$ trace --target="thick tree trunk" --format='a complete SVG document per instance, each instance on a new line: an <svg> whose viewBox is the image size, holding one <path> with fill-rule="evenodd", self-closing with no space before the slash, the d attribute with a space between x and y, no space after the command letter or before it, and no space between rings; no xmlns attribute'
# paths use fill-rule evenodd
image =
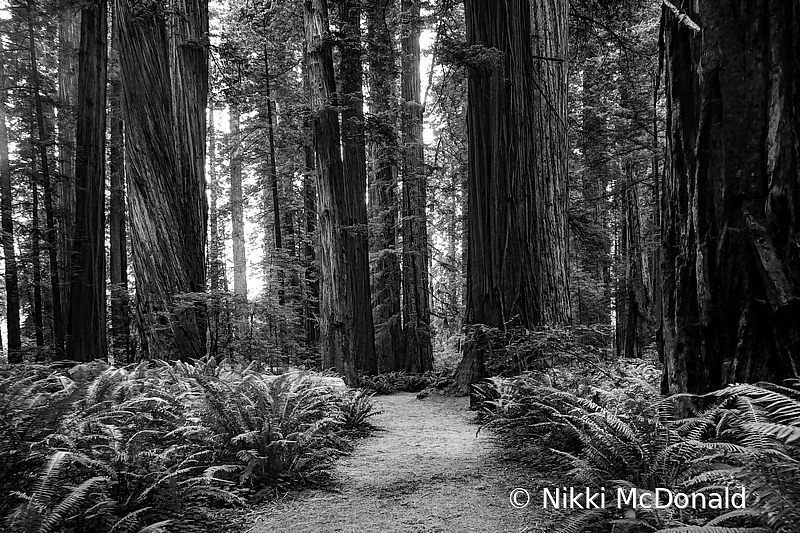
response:
<svg viewBox="0 0 800 533"><path fill-rule="evenodd" d="M420 4L418 0L402 0L403 31L402 40L403 44L401 94L403 105L402 122L403 144L402 228L403 239L403 313L404 369L410 372L424 372L433 369L433 358L431 338L428 264L429 260L426 207L427 199L423 141L422 137L423 113L421 97L420 62Z"/></svg>
<svg viewBox="0 0 800 533"><path fill-rule="evenodd" d="M538 0L533 2L532 30L534 35L532 52L536 58L533 64L536 87L533 99L533 146L535 157L535 183L536 215L533 230L539 248L533 258L538 282L537 298L540 324L557 325L571 323L571 308L569 298L567 211L567 180L568 150L567 132L568 46L568 0Z"/></svg>
<svg viewBox="0 0 800 533"><path fill-rule="evenodd" d="M75 202L75 153L76 143L75 100L78 90L77 86L79 49L80 44L81 12L75 6L69 5L59 12L59 45L58 84L59 95L58 116L58 178L54 181L53 198L58 227L58 262L61 269L60 278L66 281L61 285L62 315L67 317L72 263L72 253L74 232Z"/></svg>
<svg viewBox="0 0 800 533"><path fill-rule="evenodd" d="M110 84L110 200L109 213L111 325L111 348L115 362L134 362L134 355L130 335L130 318L127 267L128 268L125 199L124 130L118 44L118 15L113 12L112 45L109 53L111 57L109 70Z"/></svg>
<svg viewBox="0 0 800 533"><path fill-rule="evenodd" d="M397 79L395 63L396 53L394 46L395 31L392 22L396 9L396 0L384 0L368 4L366 15L368 32L367 47L369 66L370 109L374 123L369 131L372 165L369 192L369 218L375 230L370 236L370 251L374 258L371 288L376 350L379 373L398 370L402 367L401 280L400 262L397 247L397 234L399 203L397 188L398 165L397 112L394 103L396 93L395 86Z"/></svg>
<svg viewBox="0 0 800 533"><path fill-rule="evenodd" d="M105 205L105 166L106 120L107 0L95 0L82 9L79 72L78 76L76 154L76 204L75 229L68 329L67 357L76 361L88 361L107 358L106 333Z"/></svg>
<svg viewBox="0 0 800 533"><path fill-rule="evenodd" d="M231 104L229 110L229 123L230 131L229 144L230 166L230 202L232 229L233 262L234 280L234 293L247 300L246 246L244 220L242 181L242 169L240 125L240 111L237 104Z"/></svg>
<svg viewBox="0 0 800 533"><path fill-rule="evenodd" d="M570 312L567 273L566 210L566 2L552 0L535 6L533 18L528 0L500 3L487 0L468 0L465 4L468 45L484 47L484 57L469 68L467 121L469 156L467 225L467 300L466 321L468 338L463 347L464 355L456 374L456 388L466 393L467 385L484 376L486 354L491 349L476 323L497 328L522 327L568 323ZM536 26L537 45L531 49L531 18Z"/></svg>
<svg viewBox="0 0 800 533"><path fill-rule="evenodd" d="M485 359L487 350L482 339L473 334L482 331L470 325L483 324L498 328L520 326L530 327L540 323L542 314L537 282L536 234L531 231L537 226L534 144L535 135L533 93L530 88L533 74L530 39L530 7L527 0L503 3L490 0L466 0L465 7L468 45L483 47L485 60L470 66L468 76L467 132L469 149L466 239L467 269L467 301L465 323L468 338L463 347L464 354L456 374L456 388L465 393L469 384L486 376Z"/></svg>
<svg viewBox="0 0 800 533"><path fill-rule="evenodd" d="M33 3L28 0L28 26L29 48L31 67L31 79L34 96L37 137L37 147L40 159L42 184L44 195L46 226L46 238L48 245L48 254L50 270L50 287L52 296L53 318L53 346L58 359L64 354L64 322L62 312L61 292L58 261L58 242L55 225L49 158L47 152L47 136L45 128L45 120L42 99L40 91L40 76L38 70L35 33L33 19Z"/></svg>
<svg viewBox="0 0 800 533"><path fill-rule="evenodd" d="M6 121L6 85L5 62L0 59L0 218L2 230L2 240L5 268L4 272L6 293L6 312L8 343L8 363L21 363L20 300L18 276L18 267L14 243L14 232L11 173L9 161L8 142L8 131ZM0 40L0 57L3 57L3 44Z"/></svg>
<svg viewBox="0 0 800 533"><path fill-rule="evenodd" d="M208 54L204 42L208 33L208 8L204 0L171 0L163 11L155 5L144 7L128 0L118 0L120 52L124 106L128 192L133 260L137 291L137 311L144 357L191 359L205 356L205 311L203 301L179 301L178 295L205 291L205 251L207 206L205 194L205 171L206 109L208 85Z"/></svg>
<svg viewBox="0 0 800 533"><path fill-rule="evenodd" d="M665 8L665 23L668 161L662 199L663 306L664 313L662 353L665 365L662 387L665 392L706 392L734 382L777 381L800 375L800 222L800 163L798 149L800 126L800 33L800 5L796 2L751 0L735 3L702 2L685 14L702 28L702 36Z"/></svg>
<svg viewBox="0 0 800 533"><path fill-rule="evenodd" d="M343 168L346 190L351 202L350 215L352 227L347 244L352 264L348 264L353 301L357 303L352 310L355 327L364 326L363 335L370 335L370 340L362 339L368 349L356 351L356 369L369 374L377 374L378 367L374 347L373 319L370 302L369 255L367 213L365 200L367 188L365 129L364 125L361 52L361 36L360 23L361 15L360 0L339 0L339 18L343 38L340 44L341 61L340 70L342 93L340 103L341 107Z"/></svg>
<svg viewBox="0 0 800 533"><path fill-rule="evenodd" d="M374 334L372 318L369 308L369 292L362 289L362 285L368 283L368 264L366 260L366 229L359 219L365 200L364 186L355 189L352 177L344 175L340 149L340 133L336 98L327 4L326 0L312 0L304 4L306 41L308 48L308 71L311 90L311 107L316 155L319 227L321 246L321 277L322 283L320 320L323 367L335 367L349 385L354 385L357 380L356 362L374 360Z"/></svg>

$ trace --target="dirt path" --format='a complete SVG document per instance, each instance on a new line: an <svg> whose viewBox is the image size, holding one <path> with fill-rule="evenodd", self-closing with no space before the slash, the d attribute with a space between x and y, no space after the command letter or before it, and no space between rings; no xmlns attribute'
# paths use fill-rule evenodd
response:
<svg viewBox="0 0 800 533"><path fill-rule="evenodd" d="M339 461L335 473L339 486L336 491L310 491L299 493L293 498L269 504L251 515L247 531L251 533L291 532L296 533L338 532L349 533L380 532L416 533L475 532L547 532L547 520L555 517L541 508L541 488L546 481L524 472L513 463L502 460L490 436L482 433L476 438L476 425L469 422L474 415L467 409L468 398L429 397L419 401L413 393L401 393L375 399L382 413L372 420L382 429L358 445L352 455ZM512 508L509 501L510 491L518 486L530 489L531 503L525 510Z"/></svg>

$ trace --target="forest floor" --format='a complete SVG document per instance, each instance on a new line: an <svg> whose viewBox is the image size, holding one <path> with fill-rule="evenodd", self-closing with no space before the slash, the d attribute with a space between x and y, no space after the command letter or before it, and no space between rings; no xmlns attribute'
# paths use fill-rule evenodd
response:
<svg viewBox="0 0 800 533"><path fill-rule="evenodd" d="M395 532L399 533L512 532L543 533L557 516L553 511L542 509L541 487L555 485L542 473L532 472L505 458L489 432L482 431L476 436L478 426L472 422L476 415L468 410L468 397L432 396L419 400L414 393L397 393L389 396L374 397L376 406L382 413L372 418L379 431L357 444L353 454L338 461L334 470L335 483L331 488L291 493L280 500L266 504L247 515L245 530L249 533L289 532L296 533L332 533ZM511 507L509 493L517 487L527 489L531 496L530 505L522 509Z"/></svg>

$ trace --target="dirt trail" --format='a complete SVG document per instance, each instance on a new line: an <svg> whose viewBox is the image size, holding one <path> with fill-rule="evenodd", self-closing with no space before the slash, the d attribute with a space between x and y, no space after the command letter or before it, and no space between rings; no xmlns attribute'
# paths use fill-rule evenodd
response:
<svg viewBox="0 0 800 533"><path fill-rule="evenodd" d="M372 419L381 430L358 445L352 455L340 460L334 472L339 486L335 491L305 491L285 500L269 504L251 515L247 529L249 533L295 532L299 533L334 532L351 533L376 532L418 533L473 532L548 532L547 522L556 517L541 508L541 487L548 482L502 459L491 437L483 432L476 438L476 425L469 422L474 416L467 408L468 399L432 396L419 401L413 393L400 393L390 396L375 398L378 408L384 412ZM512 508L509 501L510 491L517 487L530 489L531 503L525 510Z"/></svg>

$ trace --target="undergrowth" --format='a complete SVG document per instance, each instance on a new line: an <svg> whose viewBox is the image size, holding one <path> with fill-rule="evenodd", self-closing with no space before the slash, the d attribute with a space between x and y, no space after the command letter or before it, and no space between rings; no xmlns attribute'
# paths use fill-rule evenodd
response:
<svg viewBox="0 0 800 533"><path fill-rule="evenodd" d="M420 374L415 374L398 371L394 371L375 375L362 375L359 379L361 388L377 395L385 395L397 392L420 392L429 387L434 387L441 388L450 384L452 381L447 371L435 372L437 371L431 371Z"/></svg>
<svg viewBox="0 0 800 533"><path fill-rule="evenodd" d="M594 363L590 371L579 365L551 369L545 372L528 372L514 378L487 380L478 386L485 426L494 428L506 446L528 454L545 454L551 463L561 462L574 487L606 488L607 502L603 509L576 509L552 530L570 533L592 532L727 533L764 532L791 533L800 531L800 384L796 381L784 387L772 384L737 385L702 396L678 395L662 399L656 387L658 372L653 363L625 360L606 363ZM638 508L616 500L617 489L652 492L659 487L682 493L713 493L746 488L746 509L678 509L674 504L657 509ZM682 419L677 416L687 404L711 406Z"/></svg>
<svg viewBox="0 0 800 533"><path fill-rule="evenodd" d="M122 368L95 363L65 368L29 365L0 367L0 518L3 531L26 533L70 532L79 533L231 530L229 525L213 526L212 514L201 510L235 506L293 488L327 482L330 459L350 449L350 440L369 426L369 418L375 414L369 394L332 386L329 375L295 372L274 376L209 358L192 363L158 361Z"/></svg>

